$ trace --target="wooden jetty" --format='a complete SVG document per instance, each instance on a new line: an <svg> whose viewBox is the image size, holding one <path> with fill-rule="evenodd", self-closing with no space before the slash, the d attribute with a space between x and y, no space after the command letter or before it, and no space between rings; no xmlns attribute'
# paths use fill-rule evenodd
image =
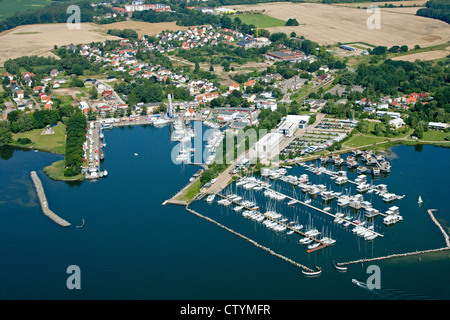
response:
<svg viewBox="0 0 450 320"><path fill-rule="evenodd" d="M298 199L296 199L290 196L274 190L264 186L262 187L264 188L271 191L272 192L280 194L291 200L295 200L299 203L310 208L325 214L331 217L335 218L337 217L333 214L329 212L323 210L319 208L313 206L302 201ZM384 237L384 235L377 232L376 231L367 229L369 231L377 235L377 236ZM355 227L359 225L351 221L348 221L348 222Z"/></svg>
<svg viewBox="0 0 450 320"><path fill-rule="evenodd" d="M303 273L307 275L308 274L313 274L317 272L312 269L307 267L295 261L275 252L271 249L261 245L255 241L229 228L208 217L202 215L186 206L186 210L191 213L199 217L217 225L218 226L247 241L255 246L264 250L273 255L298 267L301 268Z"/></svg>
<svg viewBox="0 0 450 320"><path fill-rule="evenodd" d="M287 228L285 229L291 230L295 233L301 236L310 238L312 241L320 243L321 244L317 247L312 249L308 249L307 252L310 253L321 249L331 245L325 243L314 237L308 235L297 229L295 229L288 225L284 223L280 222L276 219L274 219L269 216L267 216L260 212L251 208L246 206L240 202L229 199L232 203L237 205L242 206L248 210L254 211L256 213L262 214L265 218L267 220L271 220L269 221L275 222L285 227ZM226 196L222 194L216 192L216 196L223 198L226 198Z"/></svg>
<svg viewBox="0 0 450 320"><path fill-rule="evenodd" d="M31 177L32 179L38 196L42 210L45 215L61 226L62 226L66 227L71 225L70 223L61 218L52 211L49 208L47 200L41 181L34 170L31 173Z"/></svg>

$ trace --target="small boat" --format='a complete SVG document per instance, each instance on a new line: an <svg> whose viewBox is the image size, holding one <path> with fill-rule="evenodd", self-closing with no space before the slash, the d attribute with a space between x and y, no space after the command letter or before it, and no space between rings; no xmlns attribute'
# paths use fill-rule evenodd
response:
<svg viewBox="0 0 450 320"><path fill-rule="evenodd" d="M336 269L339 271L347 271L347 267L340 266L333 261L333 265L335 268Z"/></svg>
<svg viewBox="0 0 450 320"><path fill-rule="evenodd" d="M134 156L138 156L138 153L134 153Z"/></svg>
<svg viewBox="0 0 450 320"><path fill-rule="evenodd" d="M205 201L208 203L212 203L213 202L215 198L215 194L212 194L208 196Z"/></svg>
<svg viewBox="0 0 450 320"><path fill-rule="evenodd" d="M294 233L294 230L289 230L287 233L287 235L290 235Z"/></svg>
<svg viewBox="0 0 450 320"><path fill-rule="evenodd" d="M420 197L422 196L419 196L418 201L419 204L423 202L422 198Z"/></svg>
<svg viewBox="0 0 450 320"><path fill-rule="evenodd" d="M306 245L312 243L313 240L311 239L312 238L306 237L301 239L300 238L299 243Z"/></svg>
<svg viewBox="0 0 450 320"><path fill-rule="evenodd" d="M320 243L318 242L308 245L308 249L310 250L318 247L319 245L320 247Z"/></svg>
<svg viewBox="0 0 450 320"><path fill-rule="evenodd" d="M297 204L299 202L295 199L292 200L288 202L288 206L293 206Z"/></svg>
<svg viewBox="0 0 450 320"><path fill-rule="evenodd" d="M320 267L316 267L317 271L307 271L303 269L302 272L305 276L318 276L320 275L322 270L321 269Z"/></svg>

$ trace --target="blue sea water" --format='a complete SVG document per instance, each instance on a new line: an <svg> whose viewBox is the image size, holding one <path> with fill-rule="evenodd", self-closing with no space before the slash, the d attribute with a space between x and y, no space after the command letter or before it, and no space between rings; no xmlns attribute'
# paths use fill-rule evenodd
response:
<svg viewBox="0 0 450 320"><path fill-rule="evenodd" d="M376 220L376 229L385 236L369 243L357 237L344 228L336 226L330 217L298 206L292 208L277 203L277 209L287 217L307 223L310 218L318 229L327 229L337 241L334 246L308 254L296 238L268 230L261 224L244 218L233 210L214 204L209 205L202 200L192 204L191 208L277 252L309 267L321 266L323 271L319 278L302 277L301 270L221 228L186 211L185 207L161 204L184 186L199 167L173 164L170 153L176 144L170 141L170 127L137 126L117 128L104 132L107 143L103 168L109 171L108 177L95 182L70 183L53 181L45 175L42 168L63 157L59 155L2 148L0 164L0 250L2 258L0 265L0 299L153 299L162 300L195 299L271 299L275 300L324 299L450 299L450 251L375 262L381 269L381 289L370 290L354 285L350 279L366 282L368 264L351 265L346 273L337 272L332 265L333 260L340 262L395 253L444 247L445 243L442 235L427 213L427 209L438 209L434 214L448 232L450 217L447 203L449 174L448 163L450 150L432 146L397 146L392 148L392 173L373 182L387 184L390 192L406 196L392 205L399 205L404 221L390 228L383 227L380 216ZM30 176L32 169L37 172L42 181L51 209L73 225L67 228L60 227L42 213ZM81 271L81 290L69 290L65 282L70 275L66 271L69 265L78 265ZM328 177L309 174L311 180L338 189ZM374 206L384 212L389 206L373 194L372 199ZM274 184L285 193L294 192L286 183L278 181ZM294 167L288 173L298 175L305 172L302 167ZM265 207L264 195L255 192L254 197ZM322 208L321 200L317 197L312 203ZM424 203L419 207L416 200L420 194ZM304 197L300 190L295 190L297 196ZM242 192L232 185L229 190ZM84 228L76 228L83 220ZM352 179L357 173L348 173Z"/></svg>

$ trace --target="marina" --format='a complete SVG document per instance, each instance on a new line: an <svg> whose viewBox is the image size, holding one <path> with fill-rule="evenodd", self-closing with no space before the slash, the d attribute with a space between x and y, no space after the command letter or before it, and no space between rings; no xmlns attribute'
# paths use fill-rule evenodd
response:
<svg viewBox="0 0 450 320"><path fill-rule="evenodd" d="M265 188L230 185L220 193L236 194L239 202L254 201L260 212L267 212L267 204L273 205L276 212L303 226L302 232L307 232L308 216L312 216L314 228L325 233L330 229L336 244L308 253L307 246L298 243L303 237L291 230L277 231L266 227L263 222L242 215L247 209L235 211L236 203L225 206L217 204L218 196L209 203L205 201L209 195L189 205L190 209L249 239L245 239L199 217L186 211L185 206L161 206L162 202L180 187L166 189L154 188L162 178L182 187L200 168L192 166L175 166L167 156L175 143L170 141L170 127L134 126L127 129L104 130L108 151L105 164L112 177L96 184L83 183L78 188L41 178L53 209L81 225L84 218L89 223L76 234L84 234L81 239L41 218L26 222L22 217L33 208L23 206L19 209L9 204L5 212L7 225L17 225L17 236L3 227L1 231L13 240L4 253L9 255L16 247L15 242L29 239L23 250L24 255L33 256L36 251L45 259L45 264L37 260L35 273L41 277L33 277L28 283L28 296L36 297L42 293L43 278L49 290L46 298L70 296L67 290L61 290L59 281L46 276L46 269L59 269L60 259L54 259L55 254L71 262L73 252L64 253L67 245L73 245L78 255L76 263L82 265L93 264L95 277L84 279L86 286L98 289L79 292L83 297L142 298L144 291L147 298L184 297L204 298L206 290L211 290L209 298L226 298L231 296L245 299L249 293L257 298L306 299L321 299L324 289L341 288L333 297L339 298L374 299L369 295L353 289L348 277L362 279L366 270L354 264L340 266L347 267L346 274L334 267L332 262L354 261L442 247L442 235L431 221L426 212L429 207L437 208L435 215L445 231L447 226L441 220L448 219L443 190L420 188L423 184L442 184L447 179L445 174L437 176L411 165L409 159L421 164L436 158L438 169L443 165L446 149L425 146L422 153L414 151L414 147L401 146L393 148L398 157L392 160L393 169L387 177L381 174L377 184L385 184L390 192L407 195L393 204L386 203L374 192L361 194L383 215L392 206L397 206L404 220L393 226L384 226L382 215L375 216L375 230L384 235L370 242L352 232L353 225L344 226L347 220L337 224L334 217L296 202L289 205L290 199L279 200L264 196ZM393 265L387 259L375 261L384 273L382 284L398 288L406 288L430 297L449 298L440 291L440 283L448 278L444 272L448 266L448 250L441 250L405 257L399 256ZM359 215L348 205L339 210L336 201L346 194L356 194L356 185L351 183L338 187L327 174L316 175L299 165L294 165L274 181L268 176L266 180L270 189L321 209L331 207L328 213L352 215L352 222ZM307 174L310 185L326 185L325 191L335 193L335 197L324 202L321 194L302 193L300 186L284 181L289 175L298 177ZM21 293L12 286L22 275L23 265L16 261L2 267L2 274L8 274L10 279L1 278L11 290L8 297L20 297ZM59 157L42 153L27 153L19 151L11 159L2 163L13 164L22 159L33 157L47 163ZM134 258L144 262L145 267L133 266L133 272L112 285L109 281L112 276L127 267ZM44 232L52 237L57 236L64 245L45 241L45 246L51 254L42 249L35 239L41 239ZM131 159L142 175L131 175L122 165ZM5 179L5 188L12 185L10 176L15 180L10 166L1 172ZM126 293L115 292L114 288L125 288L130 281L143 284ZM147 135L151 138L150 148L128 141L137 141ZM306 293L298 288L308 285L308 281L321 282L320 289L311 285ZM157 159L149 150L154 145L162 146ZM234 281L217 276L232 269ZM405 280L420 276L423 284L415 285ZM282 256L310 269L305 271L277 255ZM145 192L126 192L127 185L132 185ZM134 255L133 249L139 245L147 254ZM354 182L357 178L356 172L347 172L348 178ZM278 270L275 276L264 278L269 270ZM225 291L217 292L212 289L218 285L223 286ZM318 271L321 278L305 279ZM79 201L76 207L66 205L67 201ZM99 237L108 239L107 243L95 241ZM241 293L242 284L249 288L246 293ZM402 178L409 178L409 186L402 183ZM366 209L362 208L360 218L365 218ZM367 183L372 185L371 175L367 175ZM424 267L434 272L423 274ZM159 279L148 277L149 271ZM423 201L420 207L418 203L419 194ZM197 284L199 278L209 280ZM180 242L187 243L180 250ZM18 194L27 195L26 189ZM41 162L33 161L38 168ZM164 162L164 170L158 170ZM253 192L255 199L248 197ZM150 292L148 286L156 288ZM206 253L210 259L204 260Z"/></svg>

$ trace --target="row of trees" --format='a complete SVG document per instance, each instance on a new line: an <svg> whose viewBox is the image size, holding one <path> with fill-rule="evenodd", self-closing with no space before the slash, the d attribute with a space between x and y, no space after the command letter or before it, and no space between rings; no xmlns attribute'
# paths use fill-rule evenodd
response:
<svg viewBox="0 0 450 320"><path fill-rule="evenodd" d="M96 64L82 56L78 52L74 52L60 47L56 52L60 59L56 59L51 57L26 56L7 60L4 64L5 70L18 78L21 78L21 69L31 72L35 74L33 83L39 83L41 79L49 75L51 70L56 69L61 72L62 71L68 74L83 75L87 71L94 73L98 73L100 70L100 65Z"/></svg>
<svg viewBox="0 0 450 320"><path fill-rule="evenodd" d="M127 38L131 40L137 40L138 38L138 34L135 30L131 29L109 29L107 32L107 34L123 38Z"/></svg>
<svg viewBox="0 0 450 320"><path fill-rule="evenodd" d="M66 170L65 168L64 175L70 177L80 174L83 163L83 144L86 138L85 136L86 132L87 122L86 118L81 112L77 112L69 118L66 129L67 133L66 145L65 160Z"/></svg>

